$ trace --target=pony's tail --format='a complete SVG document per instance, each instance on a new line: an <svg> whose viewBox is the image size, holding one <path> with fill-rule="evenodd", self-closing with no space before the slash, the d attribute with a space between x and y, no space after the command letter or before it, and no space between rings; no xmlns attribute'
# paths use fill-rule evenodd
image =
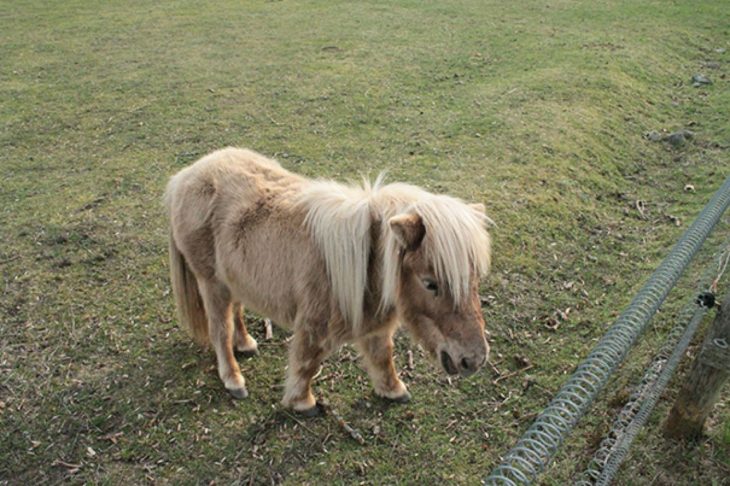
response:
<svg viewBox="0 0 730 486"><path fill-rule="evenodd" d="M178 316L181 325L187 329L193 339L203 346L207 346L209 342L208 327L208 322L199 290L197 280L175 243L172 234L170 234L169 246L170 274L172 289L175 298Z"/></svg>

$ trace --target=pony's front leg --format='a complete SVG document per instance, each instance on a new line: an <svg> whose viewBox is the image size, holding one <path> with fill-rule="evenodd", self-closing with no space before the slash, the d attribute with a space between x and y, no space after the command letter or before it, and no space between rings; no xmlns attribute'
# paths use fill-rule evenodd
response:
<svg viewBox="0 0 730 486"><path fill-rule="evenodd" d="M356 341L355 345L362 355L364 366L370 377L377 395L387 399L404 403L409 401L411 397L405 385L398 377L393 360L393 345L392 334L388 333L364 337Z"/></svg>
<svg viewBox="0 0 730 486"><path fill-rule="evenodd" d="M307 416L315 416L321 414L321 409L318 405L311 390L311 383L326 355L324 347L311 333L300 329L295 332L290 343L288 365L284 396L282 401L283 405Z"/></svg>

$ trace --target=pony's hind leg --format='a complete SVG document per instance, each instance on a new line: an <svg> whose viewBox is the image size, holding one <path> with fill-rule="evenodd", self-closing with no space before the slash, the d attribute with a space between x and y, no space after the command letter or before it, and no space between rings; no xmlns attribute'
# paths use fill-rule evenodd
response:
<svg viewBox="0 0 730 486"><path fill-rule="evenodd" d="M230 292L224 284L214 279L210 280L199 279L199 286L209 323L209 337L217 357L219 375L223 382L225 387L233 397L238 399L245 398L248 394L245 386L245 382L233 352L233 327L232 304Z"/></svg>
<svg viewBox="0 0 730 486"><path fill-rule="evenodd" d="M240 353L245 357L251 357L257 354L257 342L247 331L244 319L244 311L243 307L240 303L236 302L233 305L234 333L234 340L235 350Z"/></svg>
<svg viewBox="0 0 730 486"><path fill-rule="evenodd" d="M387 333L364 337L356 341L355 345L362 355L364 366L370 377L377 395L390 400L401 402L407 402L411 399L406 387L397 375L393 360L393 345L392 334Z"/></svg>
<svg viewBox="0 0 730 486"><path fill-rule="evenodd" d="M311 383L326 355L326 351L320 344L308 331L298 330L294 334L290 344L288 365L284 396L281 404L307 416L313 416L321 414L321 410L317 403L311 390Z"/></svg>

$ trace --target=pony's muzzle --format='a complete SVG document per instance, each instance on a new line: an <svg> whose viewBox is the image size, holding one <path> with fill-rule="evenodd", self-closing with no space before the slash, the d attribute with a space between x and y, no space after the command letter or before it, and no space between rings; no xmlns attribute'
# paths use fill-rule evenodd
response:
<svg viewBox="0 0 730 486"><path fill-rule="evenodd" d="M487 361L489 354L489 346L485 338L482 345L465 347L452 343L448 343L439 350L438 355L442 366L445 372L450 375L460 375L464 377L470 376L477 372Z"/></svg>
<svg viewBox="0 0 730 486"><path fill-rule="evenodd" d="M486 355L479 357L481 358L463 356L456 360L446 351L442 350L440 353L440 359L443 369L450 375L456 375L458 374L464 377L472 376L486 361Z"/></svg>

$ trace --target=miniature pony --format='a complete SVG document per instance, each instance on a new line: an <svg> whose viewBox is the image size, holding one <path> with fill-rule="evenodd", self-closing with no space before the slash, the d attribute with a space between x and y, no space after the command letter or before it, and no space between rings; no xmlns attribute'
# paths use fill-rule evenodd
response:
<svg viewBox="0 0 730 486"><path fill-rule="evenodd" d="M393 363L393 335L400 322L448 374L472 375L487 360L488 350L478 292L479 278L487 273L490 262L490 238L486 228L490 222L481 204L467 204L458 199L432 193L403 183L383 184L381 178L361 186L348 186L331 181L311 180L285 170L276 162L250 150L227 148L205 156L170 179L165 196L171 227L169 248L172 286L180 320L198 342L213 344L223 385L237 399L249 395L233 349L250 355L257 353L257 343L248 333L244 322L243 305L269 318L292 333L283 405L310 416L319 410L310 385L324 358L347 342L353 344L361 354L377 395L396 401L409 401L408 389L399 378Z"/></svg>

